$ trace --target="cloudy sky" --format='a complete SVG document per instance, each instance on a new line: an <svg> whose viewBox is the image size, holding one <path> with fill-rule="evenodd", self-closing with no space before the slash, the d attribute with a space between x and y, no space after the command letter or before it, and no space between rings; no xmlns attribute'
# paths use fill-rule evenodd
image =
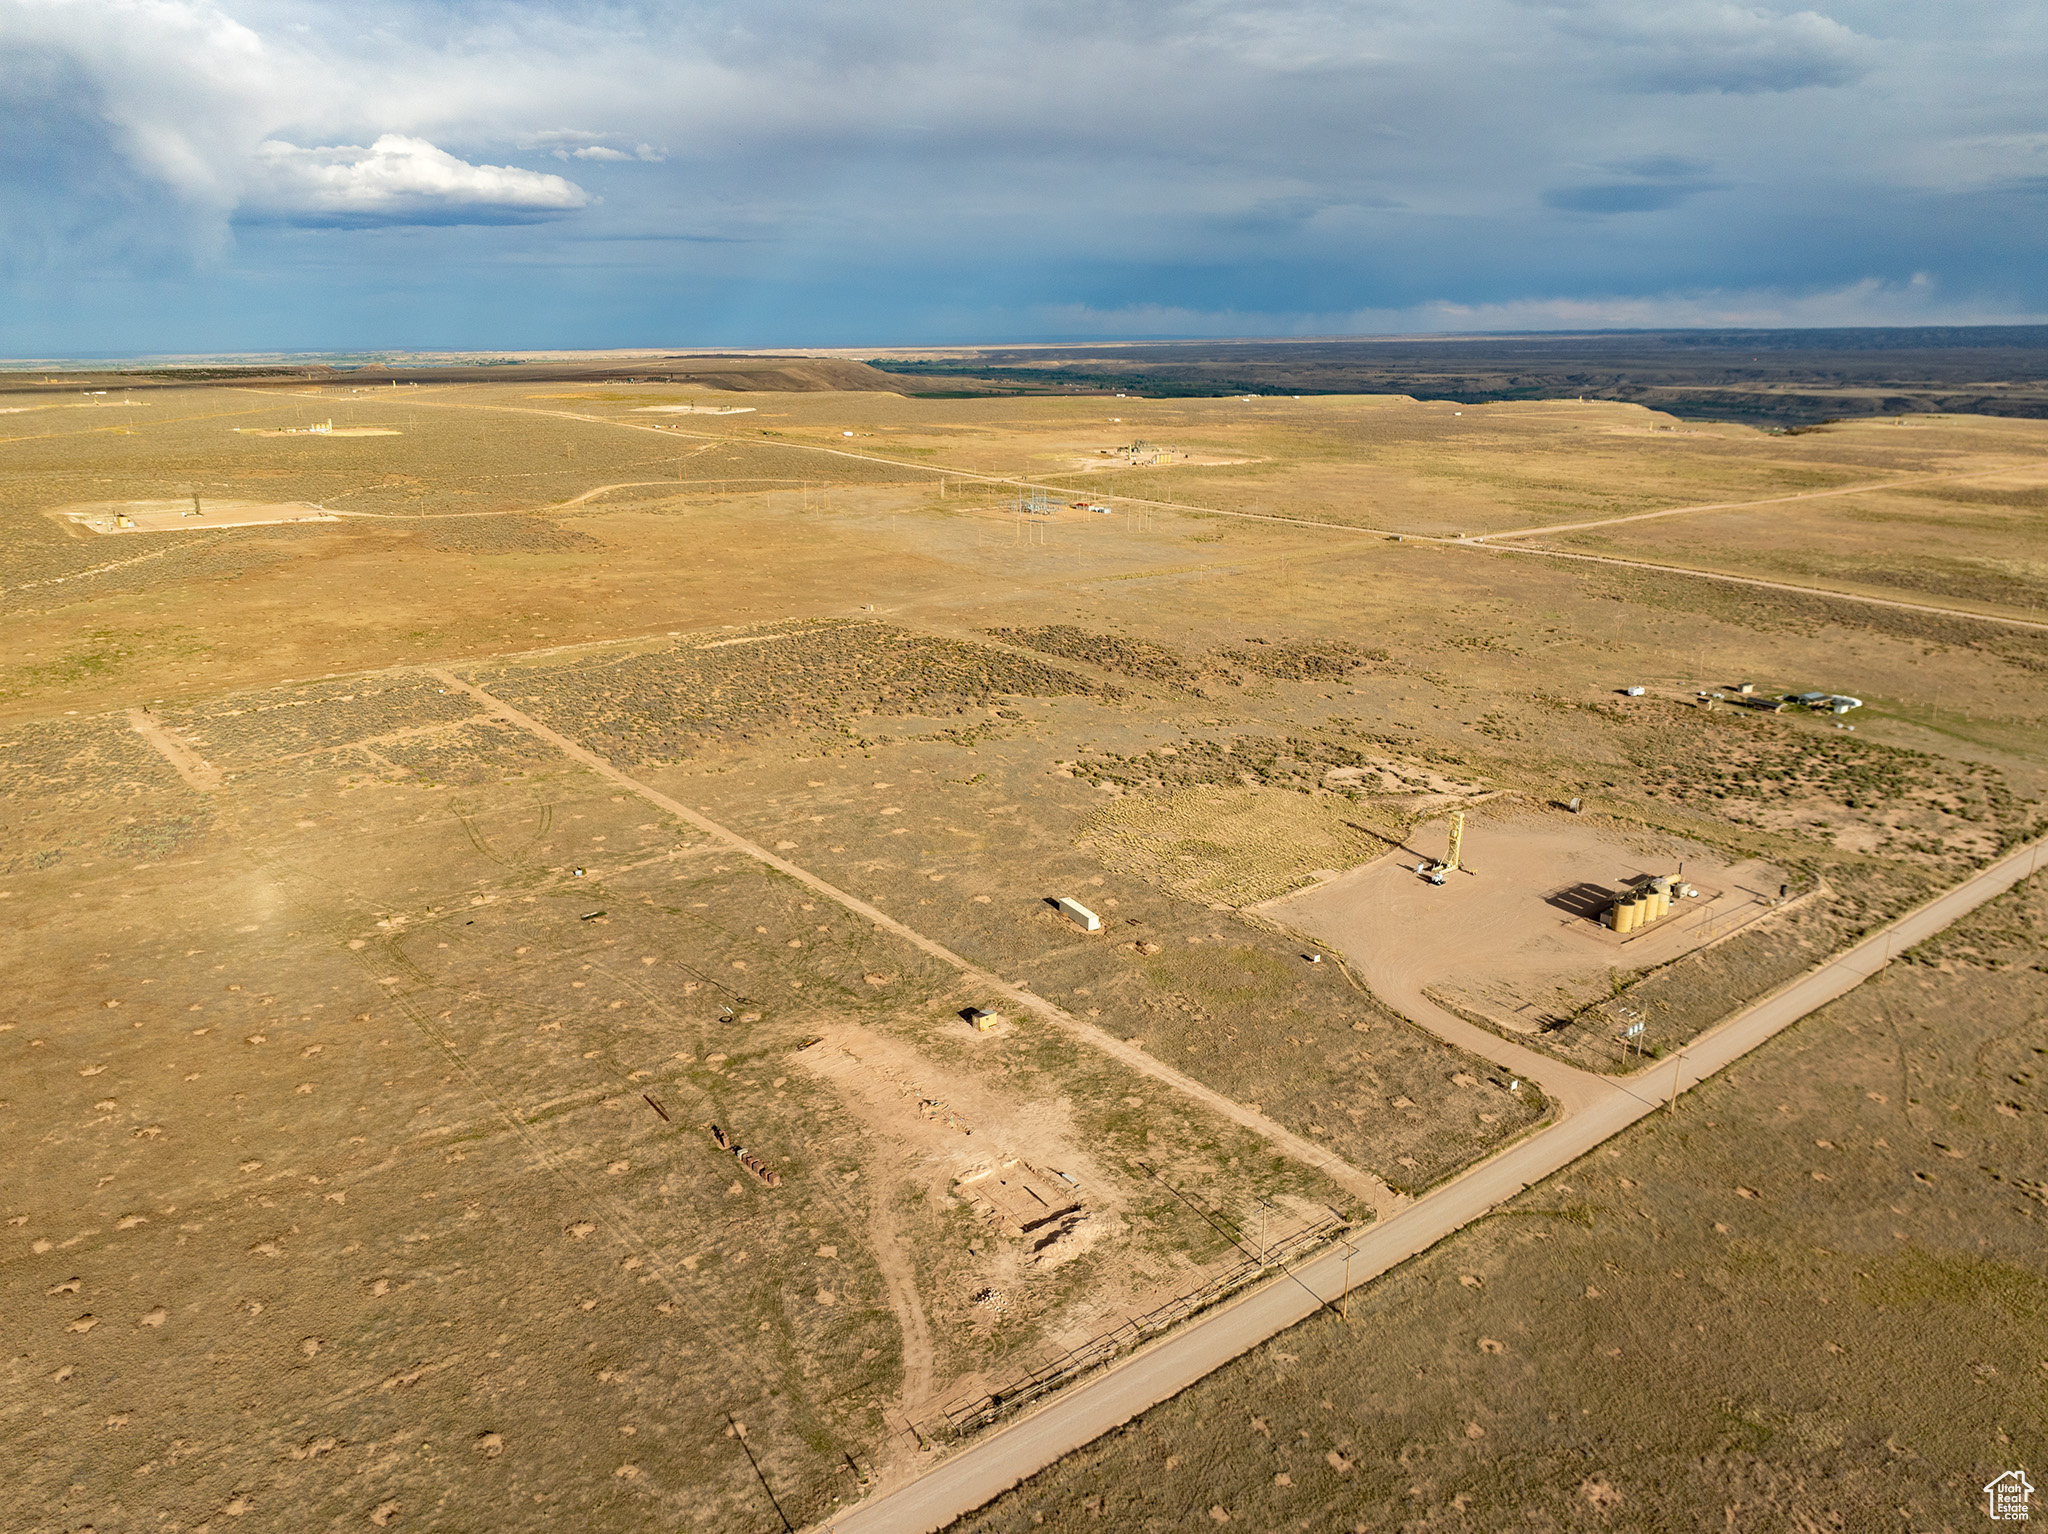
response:
<svg viewBox="0 0 2048 1534"><path fill-rule="evenodd" d="M2048 317L2048 7L2035 0L1821 0L1824 8L1654 0L695 0L542 4L508 0L0 0L0 353L16 357L211 351L680 345L853 345L1090 336L1316 334L1688 324L1969 323Z"/></svg>

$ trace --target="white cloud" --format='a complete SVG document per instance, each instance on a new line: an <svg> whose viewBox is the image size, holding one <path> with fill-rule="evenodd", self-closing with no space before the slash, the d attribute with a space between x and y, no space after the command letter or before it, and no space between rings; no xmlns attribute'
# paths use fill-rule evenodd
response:
<svg viewBox="0 0 2048 1534"><path fill-rule="evenodd" d="M70 274L204 269L241 221L240 259L292 271L310 248L255 224L526 223L486 241L457 236L433 247L520 292L558 270L588 273L575 304L632 306L686 288L718 322L787 334L816 322L922 331L935 304L1025 321L1033 303L1071 301L1103 315L1156 299L1146 331L1249 324L1329 329L1360 304L1419 329L1512 321L1423 313L1426 299L1521 304L1530 292L1712 315L1805 302L1781 294L1844 292L1865 274L1936 273L1946 292L2019 314L2048 302L2048 152L2041 148L2040 82L2048 65L2037 0L1941 8L1899 0L1270 0L1012 0L1000 5L864 0L451 0L0 0L0 267ZM376 247L360 240L361 280L379 292Z"/></svg>
<svg viewBox="0 0 2048 1534"><path fill-rule="evenodd" d="M242 206L243 216L267 221L360 224L528 221L567 213L587 206L592 199L582 188L561 177L510 166L472 164L442 150L424 139L385 133L370 146L301 147L273 139L257 146L255 183Z"/></svg>
<svg viewBox="0 0 2048 1534"><path fill-rule="evenodd" d="M1655 5L1630 2L1599 19L1579 23L1581 31L1611 48L1616 80L1624 88L1685 94L1710 92L1747 95L1851 84L1869 71L1873 52L1868 39L1829 17L1808 10L1784 14L1757 7L1695 2Z"/></svg>
<svg viewBox="0 0 2048 1534"><path fill-rule="evenodd" d="M617 147L630 141L627 136L614 133L600 133L583 130L558 129L524 135L519 139L520 147L529 149L544 148L556 159L566 161L572 159L605 163L641 162L661 163L667 160L667 151L645 142L634 143L630 148Z"/></svg>

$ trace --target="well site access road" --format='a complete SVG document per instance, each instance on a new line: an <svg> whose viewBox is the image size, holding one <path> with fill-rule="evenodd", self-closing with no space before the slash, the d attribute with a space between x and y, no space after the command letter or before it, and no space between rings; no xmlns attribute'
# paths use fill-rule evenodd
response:
<svg viewBox="0 0 2048 1534"><path fill-rule="evenodd" d="M1949 890L1699 1036L1673 1060L1632 1077L1601 1076L1541 1057L1477 1029L1453 1041L1519 1071L1525 1055L1542 1062L1550 1078L1568 1090L1561 1119L1459 1176L1363 1234L1221 1307L938 1463L911 1481L880 1493L816 1526L824 1534L930 1534L1182 1390L1234 1358L1334 1303L1350 1288L1359 1287L1431 1247L1677 1098L1886 966L1895 954L1931 937L2039 869L2048 858L2048 838L2018 848Z"/></svg>
<svg viewBox="0 0 2048 1534"><path fill-rule="evenodd" d="M1897 479L1740 501L1694 504L1577 523L1447 537L1258 512L1238 511L1096 490L1086 491L1025 479L939 465L906 463L886 456L779 437L775 445L900 469L915 474L971 481L990 486L1043 491L1065 497L1095 497L1135 505L1381 538L1398 537L1445 547L1476 548L1613 565L2001 625L2035 631L2048 631L2048 622L1871 596L1826 587L1794 584L1649 561L1576 553L1503 541L1699 512L1740 510L1811 499L1873 493L1898 486L1968 480L2040 467L2039 460L1951 474L1903 476ZM713 443L731 440L733 434L693 432L678 427L625 421L578 412L438 400L419 403L547 416Z"/></svg>
<svg viewBox="0 0 2048 1534"><path fill-rule="evenodd" d="M1751 500L1687 505L1619 515L1573 523L1545 525L1469 535L1446 541L1469 544L1563 533L1688 514L1724 510L1744 510L1762 506L1873 493L1905 486L1961 481L2010 473L2041 466L2039 461L2027 461L1998 468L1942 474L1909 475L1890 480L1791 493Z"/></svg>
<svg viewBox="0 0 2048 1534"><path fill-rule="evenodd" d="M623 772L608 760L451 671L430 666L422 671L447 687L469 695L497 717L544 742L603 777L743 855L772 868L969 977L987 991L1053 1024L1082 1042L1261 1137L1291 1159L1320 1172L1383 1218L1409 1202L1375 1176L1293 1133L1268 1117L1181 1073L1135 1045L1079 1019L1048 1000L1000 978L874 906Z"/></svg>

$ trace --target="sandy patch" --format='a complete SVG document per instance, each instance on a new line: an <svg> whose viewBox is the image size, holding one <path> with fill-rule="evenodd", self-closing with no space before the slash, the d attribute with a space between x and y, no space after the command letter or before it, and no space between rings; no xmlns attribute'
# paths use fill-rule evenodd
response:
<svg viewBox="0 0 2048 1534"><path fill-rule="evenodd" d="M100 534L140 532L193 531L245 526L340 521L341 516L313 503L299 502L274 503L238 500L189 499L83 503L51 509L50 515Z"/></svg>
<svg viewBox="0 0 2048 1534"><path fill-rule="evenodd" d="M1154 455L1141 454L1135 457L1095 455L1066 459L1061 466L1070 471L1088 473L1117 469L1181 467L1234 466L1269 461L1261 458L1222 456L1173 452Z"/></svg>
<svg viewBox="0 0 2048 1534"><path fill-rule="evenodd" d="M1077 1148L1067 1103L1025 1103L993 1091L976 1079L942 1069L907 1045L871 1030L846 1027L832 1029L795 1057L808 1070L834 1085L848 1106L879 1132L902 1143L905 1155L931 1191L937 1194L960 1177L984 1172L1005 1161L1023 1157L1038 1166L1066 1172L1097 1188L1105 1181Z"/></svg>
<svg viewBox="0 0 2048 1534"><path fill-rule="evenodd" d="M127 399L115 400L68 401L26 406L0 408L0 414L29 413L42 410L72 408L117 408L146 405L146 401Z"/></svg>
<svg viewBox="0 0 2048 1534"><path fill-rule="evenodd" d="M218 788L222 780L222 773L146 708L136 707L126 711L130 726L164 757L184 781L195 790L207 793Z"/></svg>
<svg viewBox="0 0 2048 1534"><path fill-rule="evenodd" d="M1306 891L1267 902L1262 913L1328 942L1352 960L1373 990L1397 1007L1430 993L1515 1031L1534 1032L1565 997L1603 993L1610 970L1639 971L1661 966L1711 941L1717 942L1772 911L1783 874L1756 860L1729 864L1675 846L1667 857L1598 826L1557 816L1501 822L1474 816L1468 821L1462 856L1465 869L1437 888L1416 874L1417 862L1443 856L1447 836L1442 822L1418 828L1404 847ZM1633 879L1678 872L1682 857L1685 881L1701 892L1654 926L1624 937L1601 926L1597 916Z"/></svg>
<svg viewBox="0 0 2048 1534"><path fill-rule="evenodd" d="M672 404L634 407L634 413L700 414L713 415L727 415L745 413L755 413L757 407L726 407Z"/></svg>
<svg viewBox="0 0 2048 1534"><path fill-rule="evenodd" d="M279 437L352 438L402 435L398 428L364 426L335 427L330 422L304 428L232 428L236 433L262 437Z"/></svg>

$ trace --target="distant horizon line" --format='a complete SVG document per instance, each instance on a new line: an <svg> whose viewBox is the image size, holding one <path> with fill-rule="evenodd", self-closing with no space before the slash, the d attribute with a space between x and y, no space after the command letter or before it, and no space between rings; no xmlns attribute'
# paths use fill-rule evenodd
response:
<svg viewBox="0 0 2048 1534"><path fill-rule="evenodd" d="M502 365L593 358L676 360L710 357L862 357L926 353L1149 345L1270 346L1357 343L1416 343L1477 340L1680 335L1978 335L2037 332L2048 345L2048 323L2019 321L1975 324L1764 325L1682 325L1273 335L1205 336L1170 333L1108 336L1085 334L1033 338L822 345L693 345L676 343L621 347L379 347L142 353L80 353L67 356L0 357L0 370L107 370L156 366L247 366L282 363L373 366L399 361L439 360Z"/></svg>

